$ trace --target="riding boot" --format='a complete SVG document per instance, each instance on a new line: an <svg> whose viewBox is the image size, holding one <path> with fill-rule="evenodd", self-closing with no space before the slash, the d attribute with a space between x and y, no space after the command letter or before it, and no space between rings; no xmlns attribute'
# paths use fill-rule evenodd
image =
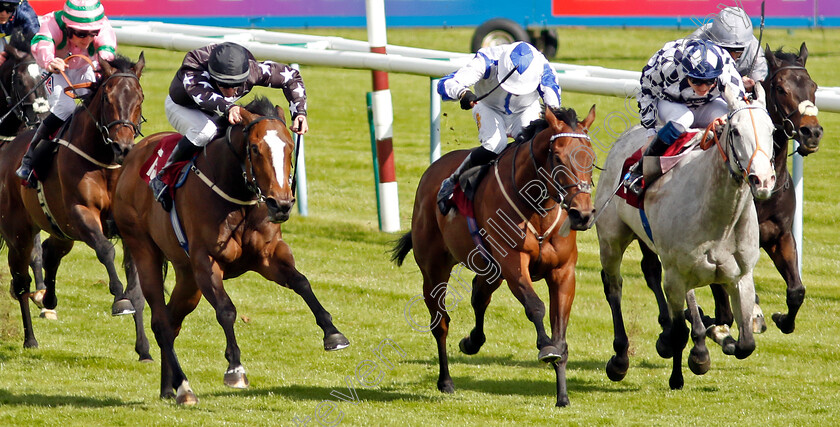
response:
<svg viewBox="0 0 840 427"><path fill-rule="evenodd" d="M56 116L51 112L41 123L37 129L21 161L21 165L15 172L20 179L27 181L30 186L33 186L35 181L33 173L39 162L52 147L48 143L42 141L49 141L50 136L58 130L63 125L65 121Z"/></svg>
<svg viewBox="0 0 840 427"><path fill-rule="evenodd" d="M149 183L154 198L161 203L165 210L168 211L171 209L172 201L167 190L169 186L162 180L164 171L172 164L190 159L199 147L195 146L186 136L183 136L176 145L163 166L158 173Z"/></svg>
<svg viewBox="0 0 840 427"><path fill-rule="evenodd" d="M669 121L658 132L655 137L647 147L639 161L630 167L623 180L623 184L627 192L640 198L644 191L643 170L643 161L645 157L654 156L661 156L685 131L682 125L676 122Z"/></svg>
<svg viewBox="0 0 840 427"><path fill-rule="evenodd" d="M442 181L437 197L437 203L440 210L443 215L447 214L450 208L450 200L455 189L455 185L463 172L473 167L486 164L496 158L497 154L490 150L488 150L481 145L471 151L455 171L447 178Z"/></svg>

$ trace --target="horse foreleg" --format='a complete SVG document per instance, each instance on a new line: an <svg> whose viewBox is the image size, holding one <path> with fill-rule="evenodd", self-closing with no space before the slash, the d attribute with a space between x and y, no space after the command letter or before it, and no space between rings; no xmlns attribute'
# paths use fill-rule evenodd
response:
<svg viewBox="0 0 840 427"><path fill-rule="evenodd" d="M556 375L556 406L563 407L570 405L566 381L566 368L568 360L568 348L566 340L566 332L568 327L571 309L575 294L575 274L574 261L567 261L565 266L553 270L546 278L549 290L550 300L550 306L549 315L552 333L552 341L559 351L561 357L553 362Z"/></svg>
<svg viewBox="0 0 840 427"><path fill-rule="evenodd" d="M126 275L127 287L124 294L130 299L132 305L135 309L134 318L136 340L135 341L135 350L139 357L139 361L144 362L151 362L152 358L149 352L150 345L144 329L143 314L145 302L139 283L139 279L135 265L128 250L124 250L123 266Z"/></svg>
<svg viewBox="0 0 840 427"><path fill-rule="evenodd" d="M611 275L602 269L601 274L605 297L610 307L613 323L614 334L613 347L615 353L610 358L606 365L606 372L609 379L613 381L620 381L624 379L629 368L629 358L628 354L629 346L629 342L624 324L621 306L622 288L623 279L620 275Z"/></svg>
<svg viewBox="0 0 840 427"><path fill-rule="evenodd" d="M537 336L536 345L539 351L538 356L538 360L548 363L553 362L562 357L562 351L556 347L546 333L543 322L545 314L545 305L534 290L528 270L529 259L527 255L521 253L519 263L512 271L508 271L503 267L503 277L505 277L511 291L523 306L525 310L526 317L534 324Z"/></svg>
<svg viewBox="0 0 840 427"><path fill-rule="evenodd" d="M733 314L729 299L729 295L721 284L714 283L710 285L715 303L715 318L711 321L704 321L707 326L718 325L724 325L731 327L734 321L734 314Z"/></svg>
<svg viewBox="0 0 840 427"><path fill-rule="evenodd" d="M109 291L114 297L111 310L112 316L133 314L135 310L130 301L124 294L124 290L123 285L117 273L115 262L115 251L113 243L106 238L98 221L90 219L84 213L78 215L81 219L82 236L80 240L84 242L95 251L98 261L105 267L109 278Z"/></svg>
<svg viewBox="0 0 840 427"><path fill-rule="evenodd" d="M734 314L738 325L739 333L738 340L734 346L725 345L723 348L725 354L734 355L739 359L743 359L749 356L755 349L756 345L751 321L755 303L755 294L753 276L750 270L740 280L737 284L731 284L726 288L729 293Z"/></svg>
<svg viewBox="0 0 840 427"><path fill-rule="evenodd" d="M686 325L685 319L684 308L687 291L685 286L677 281L683 280L673 272L665 271L665 279L664 288L669 306L671 318L671 326L663 332L657 342L657 349L660 346L668 346L672 355L672 371L669 380L669 385L671 389L681 389L684 384L684 380L681 369L682 352L688 342L689 330Z"/></svg>
<svg viewBox="0 0 840 427"><path fill-rule="evenodd" d="M781 331L786 334L792 333L795 328L795 319L800 308L804 301L805 295L805 288L801 281L797 259L797 252L796 243L791 233L787 232L780 236L776 245L768 246L764 248L772 260L785 281L787 286L786 299L788 310L787 314L779 312L773 314L772 318L774 322Z"/></svg>
<svg viewBox="0 0 840 427"><path fill-rule="evenodd" d="M11 283L12 293L19 303L24 331L24 348L38 348L38 343L35 337L29 309L29 300L28 296L30 283L31 280L28 273L27 257L20 256L19 252L10 247L8 257L10 269L12 272L12 279Z"/></svg>
<svg viewBox="0 0 840 427"><path fill-rule="evenodd" d="M694 374L699 375L705 374L710 369L710 362L709 351L705 344L706 328L703 323L696 301L694 290L689 290L686 295L686 302L688 307L689 319L691 323L691 338L694 344L689 354L688 363L689 367Z"/></svg>
<svg viewBox="0 0 840 427"><path fill-rule="evenodd" d="M489 283L483 279L480 275L476 275L473 280L472 285L471 304L474 310L476 323L468 336L463 338L459 344L459 348L464 354L473 355L477 353L485 342L486 338L484 332L484 323L486 310L491 300L492 295L498 288L501 284L501 280Z"/></svg>

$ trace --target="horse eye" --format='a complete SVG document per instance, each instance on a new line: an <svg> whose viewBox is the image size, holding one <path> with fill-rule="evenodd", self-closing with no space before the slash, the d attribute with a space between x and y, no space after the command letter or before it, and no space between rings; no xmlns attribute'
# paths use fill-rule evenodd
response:
<svg viewBox="0 0 840 427"><path fill-rule="evenodd" d="M740 137L740 133L738 129L733 129L732 132L733 136L738 137Z"/></svg>
<svg viewBox="0 0 840 427"><path fill-rule="evenodd" d="M776 91L781 94L785 94L785 91L783 87L781 86L776 86Z"/></svg>
<svg viewBox="0 0 840 427"><path fill-rule="evenodd" d="M252 153L257 154L259 154L259 148L255 145L251 145L251 149Z"/></svg>

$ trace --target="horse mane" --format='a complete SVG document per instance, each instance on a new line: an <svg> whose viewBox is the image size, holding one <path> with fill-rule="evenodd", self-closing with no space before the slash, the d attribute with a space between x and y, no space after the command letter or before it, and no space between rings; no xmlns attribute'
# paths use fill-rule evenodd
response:
<svg viewBox="0 0 840 427"><path fill-rule="evenodd" d="M540 132L548 127L548 122L544 117L531 122L528 126L527 125L516 139L514 143L522 143L530 140ZM564 122L573 129L576 129L578 120L575 110L571 108L561 108L557 109L551 109L556 118Z"/></svg>
<svg viewBox="0 0 840 427"><path fill-rule="evenodd" d="M28 53L31 51L31 41L35 34L31 32L26 32L19 30L12 32L10 36L9 45L20 51Z"/></svg>
<svg viewBox="0 0 840 427"><path fill-rule="evenodd" d="M796 62L798 58L798 53L787 52L783 50L785 46L781 46L780 48L773 52L773 54L776 58L786 62Z"/></svg>
<svg viewBox="0 0 840 427"><path fill-rule="evenodd" d="M266 97L262 95L257 95L253 100L243 107L250 112L261 116L279 119L281 121L285 124L285 119L282 115L278 113L272 102Z"/></svg>
<svg viewBox="0 0 840 427"><path fill-rule="evenodd" d="M113 67L119 72L131 72L132 68L137 64L131 60L131 59L123 55L117 54L114 59L108 62L109 65Z"/></svg>

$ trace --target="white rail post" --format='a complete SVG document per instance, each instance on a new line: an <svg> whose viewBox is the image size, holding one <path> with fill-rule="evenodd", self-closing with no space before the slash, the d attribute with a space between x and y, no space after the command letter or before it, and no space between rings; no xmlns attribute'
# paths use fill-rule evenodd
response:
<svg viewBox="0 0 840 427"><path fill-rule="evenodd" d="M299 144L297 148L298 152L294 153L297 159L294 172L296 177L297 193L295 196L297 200L298 210L299 214L304 217L308 216L308 198L307 181L306 177L304 141L305 139L303 135L297 135ZM294 63L289 66L299 71L299 64Z"/></svg>
<svg viewBox="0 0 840 427"><path fill-rule="evenodd" d="M437 86L441 79L435 78L431 78L430 81L430 163L432 163L441 157L441 139L440 135L441 123L441 97L437 92Z"/></svg>

